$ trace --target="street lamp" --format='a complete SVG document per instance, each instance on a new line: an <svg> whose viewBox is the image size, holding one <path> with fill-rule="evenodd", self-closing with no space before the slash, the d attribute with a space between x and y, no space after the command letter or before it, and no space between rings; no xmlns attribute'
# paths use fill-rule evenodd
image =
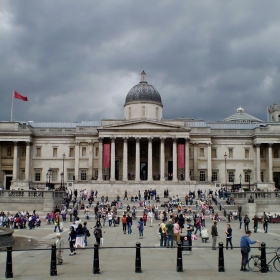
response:
<svg viewBox="0 0 280 280"><path fill-rule="evenodd" d="M64 161L66 156L64 152L62 156L63 162L63 170L61 174L61 178L62 178L61 182L62 186L60 187L64 187Z"/></svg>
<svg viewBox="0 0 280 280"><path fill-rule="evenodd" d="M52 176L52 170L53 169L49 168L46 175L48 181L48 185L50 188L50 180Z"/></svg>
<svg viewBox="0 0 280 280"><path fill-rule="evenodd" d="M234 186L235 174L233 174L232 177L233 186Z"/></svg>
<svg viewBox="0 0 280 280"><path fill-rule="evenodd" d="M248 169L247 172L249 183L249 192L250 190L250 175L252 170L250 169Z"/></svg>
<svg viewBox="0 0 280 280"><path fill-rule="evenodd" d="M226 187L227 185L227 169L226 164L227 156L226 151L224 155L225 163L225 177Z"/></svg>
<svg viewBox="0 0 280 280"><path fill-rule="evenodd" d="M241 189L241 184L242 176L241 173L239 176L240 180L240 187Z"/></svg>
<svg viewBox="0 0 280 280"><path fill-rule="evenodd" d="M61 179L61 190L63 187L63 181L64 173L62 172L60 173Z"/></svg>

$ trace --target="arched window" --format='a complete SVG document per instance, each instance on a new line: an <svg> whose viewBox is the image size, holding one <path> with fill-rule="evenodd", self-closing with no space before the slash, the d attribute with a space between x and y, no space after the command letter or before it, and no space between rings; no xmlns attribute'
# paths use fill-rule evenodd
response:
<svg viewBox="0 0 280 280"><path fill-rule="evenodd" d="M146 115L146 111L145 106L142 106L142 117L145 117Z"/></svg>
<svg viewBox="0 0 280 280"><path fill-rule="evenodd" d="M158 111L159 111L158 107L156 107L156 118L158 118Z"/></svg>
<svg viewBox="0 0 280 280"><path fill-rule="evenodd" d="M129 107L128 110L128 117L131 118L131 107Z"/></svg>

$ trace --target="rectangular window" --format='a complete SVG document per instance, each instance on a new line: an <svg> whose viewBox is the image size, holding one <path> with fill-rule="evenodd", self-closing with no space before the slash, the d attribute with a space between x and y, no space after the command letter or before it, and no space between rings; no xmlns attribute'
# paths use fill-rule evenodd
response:
<svg viewBox="0 0 280 280"><path fill-rule="evenodd" d="M274 149L273 152L274 158L278 158L278 149Z"/></svg>
<svg viewBox="0 0 280 280"><path fill-rule="evenodd" d="M245 149L245 158L249 158L249 149Z"/></svg>
<svg viewBox="0 0 280 280"><path fill-rule="evenodd" d="M200 171L200 182L205 182L205 177L206 179L205 172L205 171Z"/></svg>
<svg viewBox="0 0 280 280"><path fill-rule="evenodd" d="M58 170L52 170L52 181L58 181Z"/></svg>
<svg viewBox="0 0 280 280"><path fill-rule="evenodd" d="M97 180L98 176L98 169L94 170L94 175Z"/></svg>
<svg viewBox="0 0 280 280"><path fill-rule="evenodd" d="M204 148L200 148L200 157L204 157Z"/></svg>
<svg viewBox="0 0 280 280"><path fill-rule="evenodd" d="M99 154L99 150L98 146L95 150L95 155L97 158Z"/></svg>
<svg viewBox="0 0 280 280"><path fill-rule="evenodd" d="M85 157L86 155L86 147L82 147L82 157Z"/></svg>
<svg viewBox="0 0 280 280"><path fill-rule="evenodd" d="M261 182L264 182L264 171L261 171Z"/></svg>
<svg viewBox="0 0 280 280"><path fill-rule="evenodd" d="M37 147L36 150L36 157L41 157L41 147Z"/></svg>
<svg viewBox="0 0 280 280"><path fill-rule="evenodd" d="M212 171L212 180L213 182L217 182L218 180L218 171Z"/></svg>
<svg viewBox="0 0 280 280"><path fill-rule="evenodd" d="M53 148L53 157L57 157L57 148Z"/></svg>
<svg viewBox="0 0 280 280"><path fill-rule="evenodd" d="M12 156L12 147L7 147L7 155L8 157Z"/></svg>
<svg viewBox="0 0 280 280"><path fill-rule="evenodd" d="M70 147L69 150L69 157L74 157L75 155L75 148L74 147Z"/></svg>
<svg viewBox="0 0 280 280"><path fill-rule="evenodd" d="M36 169L35 172L35 181L41 181L41 170L40 169Z"/></svg>
<svg viewBox="0 0 280 280"><path fill-rule="evenodd" d="M67 176L68 180L74 180L74 170L73 169L69 169L67 172L68 175Z"/></svg>
<svg viewBox="0 0 280 280"><path fill-rule="evenodd" d="M251 182L251 178L250 180L252 172L249 172L245 171L245 182L249 182L249 179Z"/></svg>
<svg viewBox="0 0 280 280"><path fill-rule="evenodd" d="M21 180L25 180L25 171L26 170L22 169L20 171L20 178Z"/></svg>
<svg viewBox="0 0 280 280"><path fill-rule="evenodd" d="M212 148L211 153L212 158L217 158L217 149L216 148Z"/></svg>
<svg viewBox="0 0 280 280"><path fill-rule="evenodd" d="M230 148L228 150L228 156L229 158L233 158L233 150L234 149Z"/></svg>
<svg viewBox="0 0 280 280"><path fill-rule="evenodd" d="M235 175L234 171L229 171L228 174L228 178L229 182L234 182Z"/></svg>
<svg viewBox="0 0 280 280"><path fill-rule="evenodd" d="M87 179L87 171L85 170L81 170L81 181L86 181Z"/></svg>

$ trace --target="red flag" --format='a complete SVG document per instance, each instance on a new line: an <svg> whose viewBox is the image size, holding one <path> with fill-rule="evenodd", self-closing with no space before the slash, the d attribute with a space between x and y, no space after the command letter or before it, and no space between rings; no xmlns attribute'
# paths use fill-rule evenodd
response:
<svg viewBox="0 0 280 280"><path fill-rule="evenodd" d="M28 98L27 97L22 95L15 91L14 92L14 98L20 99L20 100L24 101L28 101Z"/></svg>

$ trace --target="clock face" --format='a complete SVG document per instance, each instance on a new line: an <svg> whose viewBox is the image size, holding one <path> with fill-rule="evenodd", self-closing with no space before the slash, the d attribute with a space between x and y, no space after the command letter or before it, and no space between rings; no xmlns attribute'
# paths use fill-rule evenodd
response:
<svg viewBox="0 0 280 280"><path fill-rule="evenodd" d="M140 152L141 156L145 156L146 154L146 150L145 149L141 149Z"/></svg>

